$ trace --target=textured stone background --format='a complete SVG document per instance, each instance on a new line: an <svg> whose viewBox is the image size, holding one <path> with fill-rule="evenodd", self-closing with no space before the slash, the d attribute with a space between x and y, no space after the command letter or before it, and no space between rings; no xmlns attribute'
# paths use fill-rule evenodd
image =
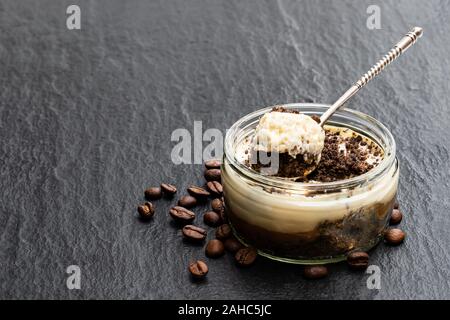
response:
<svg viewBox="0 0 450 320"><path fill-rule="evenodd" d="M196 0L156 1L25 1L1 0L0 8L0 298L190 298L387 299L410 298L450 298L449 141L450 5L449 1L379 1L382 11L382 30L371 31L366 28L367 6L378 1L201 1ZM183 190L190 182L202 182L200 165L173 165L170 159L172 130L187 127L192 133L194 120L203 120L203 128L218 128L224 130L240 117L262 106L301 101L332 102L415 24L424 27L425 35L416 46L353 99L349 106L375 116L391 129L396 138L401 166L400 201L406 217L402 226L408 233L407 243L394 249L381 245L372 253L372 262L382 269L381 290L367 290L366 285L367 274L353 274L343 265L332 266L329 279L316 282L304 281L298 266L280 264L260 258L256 267L246 270L236 269L230 256L209 262L211 271L205 284L193 284L188 277L185 266L192 257L203 257L203 249L182 243L178 230L171 226L167 211L172 202L157 201L158 213L153 222L144 225L136 219L135 206L143 200L143 188L169 180ZM82 31L68 31L65 25L67 5L76 2L82 9ZM82 290L69 291L65 286L66 266L78 264L82 270Z"/></svg>

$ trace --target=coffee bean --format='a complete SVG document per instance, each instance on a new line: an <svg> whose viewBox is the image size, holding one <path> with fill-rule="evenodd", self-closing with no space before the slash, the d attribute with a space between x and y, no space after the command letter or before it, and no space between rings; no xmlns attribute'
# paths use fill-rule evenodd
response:
<svg viewBox="0 0 450 320"><path fill-rule="evenodd" d="M227 224L223 224L217 228L216 231L215 235L217 239L223 240L230 237L232 235L232 231L229 225Z"/></svg>
<svg viewBox="0 0 450 320"><path fill-rule="evenodd" d="M391 214L390 220L390 224L393 225L399 224L402 220L402 213L397 209L393 209L392 213Z"/></svg>
<svg viewBox="0 0 450 320"><path fill-rule="evenodd" d="M210 194L207 190L201 187L195 186L191 186L187 189L190 195L198 199L203 199L209 196Z"/></svg>
<svg viewBox="0 0 450 320"><path fill-rule="evenodd" d="M235 237L230 237L224 241L224 245L226 250L232 253L236 253L236 252L244 247Z"/></svg>
<svg viewBox="0 0 450 320"><path fill-rule="evenodd" d="M203 217L204 219L205 225L206 223L209 227L210 226L214 227L220 224L222 220L219 214L213 211L209 211L205 213Z"/></svg>
<svg viewBox="0 0 450 320"><path fill-rule="evenodd" d="M187 195L181 197L178 202L178 205L186 208L190 208L194 207L197 203L197 199L191 196L187 196Z"/></svg>
<svg viewBox="0 0 450 320"><path fill-rule="evenodd" d="M212 258L216 258L221 256L225 253L225 249L224 245L221 240L215 239L211 239L213 240L210 240L205 248L205 252L208 257Z"/></svg>
<svg viewBox="0 0 450 320"><path fill-rule="evenodd" d="M219 169L209 169L205 171L204 176L207 181L221 181L221 170Z"/></svg>
<svg viewBox="0 0 450 320"><path fill-rule="evenodd" d="M156 200L161 198L162 196L162 192L160 187L151 187L145 190L145 197L150 200Z"/></svg>
<svg viewBox="0 0 450 320"><path fill-rule="evenodd" d="M187 223L193 221L195 217L195 213L183 207L179 206L175 206L169 210L169 212L172 218L178 222Z"/></svg>
<svg viewBox="0 0 450 320"><path fill-rule="evenodd" d="M304 277L308 279L318 279L326 277L328 274L328 270L326 266L320 265L314 265L312 266L305 266L303 272Z"/></svg>
<svg viewBox="0 0 450 320"><path fill-rule="evenodd" d="M198 279L203 278L207 275L208 271L208 267L206 263L200 260L190 263L189 267L189 271L193 277Z"/></svg>
<svg viewBox="0 0 450 320"><path fill-rule="evenodd" d="M138 212L141 218L144 219L148 219L152 217L154 215L155 211L153 204L150 202L146 202L142 205L138 206Z"/></svg>
<svg viewBox="0 0 450 320"><path fill-rule="evenodd" d="M219 181L211 181L207 183L207 187L211 192L212 193L217 196L221 196L223 192L223 188Z"/></svg>
<svg viewBox="0 0 450 320"><path fill-rule="evenodd" d="M174 195L177 191L177 189L174 185L163 183L162 182L161 187L162 191L165 195L170 196Z"/></svg>
<svg viewBox="0 0 450 320"><path fill-rule="evenodd" d="M187 225L183 227L182 232L184 236L187 240L195 241L196 242L203 241L206 237L207 233L205 229L192 225Z"/></svg>
<svg viewBox="0 0 450 320"><path fill-rule="evenodd" d="M248 266L252 264L253 264L257 257L257 252L254 248L250 247L246 247L238 250L235 255L235 259L237 263L241 266Z"/></svg>
<svg viewBox="0 0 450 320"><path fill-rule="evenodd" d="M398 245L404 241L406 235L402 230L393 228L394 229L390 229L385 232L384 238L386 242L392 245Z"/></svg>
<svg viewBox="0 0 450 320"><path fill-rule="evenodd" d="M216 159L211 159L213 160L209 160L205 161L205 167L208 169L220 169L221 163L221 161Z"/></svg>
<svg viewBox="0 0 450 320"><path fill-rule="evenodd" d="M369 255L365 252L359 251L354 251L356 252L352 252L347 255L347 262L350 268L356 270L366 270L368 266L369 259Z"/></svg>
<svg viewBox="0 0 450 320"><path fill-rule="evenodd" d="M395 200L394 205L394 209L399 209L399 204L398 200Z"/></svg>
<svg viewBox="0 0 450 320"><path fill-rule="evenodd" d="M211 200L211 207L213 210L214 211L220 214L223 210L224 212L224 206L222 201L218 198Z"/></svg>

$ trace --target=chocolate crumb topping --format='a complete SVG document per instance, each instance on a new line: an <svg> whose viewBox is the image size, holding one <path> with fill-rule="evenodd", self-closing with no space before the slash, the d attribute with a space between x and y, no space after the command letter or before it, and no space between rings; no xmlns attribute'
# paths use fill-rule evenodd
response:
<svg viewBox="0 0 450 320"><path fill-rule="evenodd" d="M381 148L373 142L365 140L361 135L355 133L350 137L341 136L339 131L335 132L326 129L325 143L320 163L316 169L308 176L308 180L312 180L322 182L331 182L351 178L365 173L372 169L377 164L376 160L372 165L368 160L370 154L376 157L382 156Z"/></svg>
<svg viewBox="0 0 450 320"><path fill-rule="evenodd" d="M325 139L320 161L317 167L308 176L299 178L295 181L302 182L314 181L321 182L332 182L347 179L364 174L377 166L384 156L383 150L373 141L349 129L335 127L325 126ZM276 176L290 178L295 178L301 176L307 164L302 161L301 157L293 158L286 153L280 153L278 171L273 173ZM256 163L250 163L249 158L244 160L244 164L259 172L263 168L268 168L271 164L263 165L259 162L259 159L253 150L246 150L245 155L250 156L254 159L257 159ZM297 110L286 108L281 105L272 108L271 112L282 112L286 113L301 114ZM310 117L318 123L320 123L320 117L315 114ZM265 156L270 158L271 154L268 152Z"/></svg>
<svg viewBox="0 0 450 320"><path fill-rule="evenodd" d="M316 115L312 115L311 118L319 124L320 124L320 117Z"/></svg>
<svg viewBox="0 0 450 320"><path fill-rule="evenodd" d="M325 182L332 182L347 179L364 174L372 169L379 164L383 157L383 151L377 144L368 138L364 137L357 133L345 128L329 127L325 127L325 136L324 147L321 155L321 159L315 170L310 173L307 177L298 178L296 182L306 182L310 181ZM296 177L300 176L298 172L305 164L299 159L292 158L286 152L279 155L279 166L278 171L273 174L282 177ZM271 165L264 166L259 163L251 164L247 158L243 163L259 172L263 167L268 167ZM248 156L253 155L253 158L258 159L251 151L246 150L245 154ZM276 107L272 110L287 110L282 107Z"/></svg>
<svg viewBox="0 0 450 320"><path fill-rule="evenodd" d="M289 113L300 114L300 112L296 110L292 109L288 109L282 106L276 106L272 108L271 112L278 112Z"/></svg>
<svg viewBox="0 0 450 320"><path fill-rule="evenodd" d="M288 109L282 106L276 106L272 108L271 112L280 112L287 113L300 114L300 112L296 110L292 109ZM320 123L320 117L317 115L311 115L310 117L315 121L318 123Z"/></svg>

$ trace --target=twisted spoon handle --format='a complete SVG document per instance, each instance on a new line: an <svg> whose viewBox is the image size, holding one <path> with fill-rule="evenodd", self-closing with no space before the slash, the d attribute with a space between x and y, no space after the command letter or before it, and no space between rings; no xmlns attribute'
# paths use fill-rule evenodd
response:
<svg viewBox="0 0 450 320"><path fill-rule="evenodd" d="M397 58L415 43L423 34L423 29L419 27L414 27L411 31L406 34L396 45L365 74L348 90L320 117L320 124L322 127L325 123L332 115L336 111L340 108L354 95L371 80L376 76Z"/></svg>

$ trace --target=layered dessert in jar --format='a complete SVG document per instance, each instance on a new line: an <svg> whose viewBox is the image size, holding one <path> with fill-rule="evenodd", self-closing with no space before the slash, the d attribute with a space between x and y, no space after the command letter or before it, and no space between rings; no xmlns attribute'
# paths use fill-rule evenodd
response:
<svg viewBox="0 0 450 320"><path fill-rule="evenodd" d="M230 223L237 238L247 245L255 247L259 253L271 258L288 262L307 264L334 262L344 259L346 254L355 250L366 251L376 245L386 229L396 196L399 171L395 151L395 141L387 128L373 118L359 112L344 109L333 115L323 128L318 125L317 118L327 109L328 105L306 104L292 104L259 110L237 121L227 133L222 171L225 204Z"/></svg>

